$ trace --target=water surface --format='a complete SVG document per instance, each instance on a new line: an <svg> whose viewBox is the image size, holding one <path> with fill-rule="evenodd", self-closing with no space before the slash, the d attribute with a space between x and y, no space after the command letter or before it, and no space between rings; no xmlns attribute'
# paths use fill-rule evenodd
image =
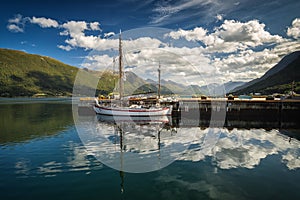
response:
<svg viewBox="0 0 300 200"><path fill-rule="evenodd" d="M1 199L300 199L300 192L300 153L299 130L293 129L288 129L238 128L233 128L229 130L225 128L211 128L186 126L182 123L175 128L171 124L164 126L159 136L155 130L150 134L144 131L139 137L140 143L148 141L145 145L133 145L132 138L137 139L129 131L123 135L124 145L128 142L125 152L151 154L163 156L164 149L171 147L170 155L174 156L176 161L162 169L146 173L128 173L113 169L102 163L84 144L74 125L72 114L72 107L69 100L50 99L41 101L1 101L0 106L0 192ZM113 132L118 124L91 116L91 120L96 121L101 130L111 130L111 135L107 141L111 141L115 148L115 152L120 152L120 135ZM136 127L130 131L136 131Z"/></svg>

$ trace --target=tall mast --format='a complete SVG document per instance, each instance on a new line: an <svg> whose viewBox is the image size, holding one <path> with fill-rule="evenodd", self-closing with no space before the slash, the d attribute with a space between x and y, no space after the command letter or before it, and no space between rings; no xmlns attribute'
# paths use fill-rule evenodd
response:
<svg viewBox="0 0 300 200"><path fill-rule="evenodd" d="M121 32L120 30L119 39L119 90L120 100L124 99L123 98L124 92L123 75L123 67L122 56L123 58L122 51L122 43Z"/></svg>
<svg viewBox="0 0 300 200"><path fill-rule="evenodd" d="M160 79L161 73L160 75L161 71L160 67L160 63L159 61L158 75L158 89L157 94L158 92L157 96L158 94L158 99L160 99L161 83L161 79L160 81L161 77Z"/></svg>

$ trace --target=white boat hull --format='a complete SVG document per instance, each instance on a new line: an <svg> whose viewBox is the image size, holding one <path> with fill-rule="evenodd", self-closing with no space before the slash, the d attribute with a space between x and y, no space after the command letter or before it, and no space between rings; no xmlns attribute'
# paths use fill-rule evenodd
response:
<svg viewBox="0 0 300 200"><path fill-rule="evenodd" d="M94 107L94 111L98 114L116 116L158 116L171 115L171 111L172 111L171 107L155 108L146 109L146 108L128 108L118 107L106 107L98 105L95 105Z"/></svg>

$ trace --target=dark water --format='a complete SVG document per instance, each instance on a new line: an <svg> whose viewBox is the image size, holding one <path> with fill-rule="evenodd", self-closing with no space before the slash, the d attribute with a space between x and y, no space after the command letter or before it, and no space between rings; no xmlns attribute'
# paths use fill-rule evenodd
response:
<svg viewBox="0 0 300 200"><path fill-rule="evenodd" d="M187 141L180 136L180 140L176 141L177 147L181 144L189 144L184 151L176 153L176 161L166 167L159 170L146 173L122 173L103 164L88 152L76 130L72 115L72 108L70 102L66 100L56 100L33 102L25 101L0 101L0 199L7 199L300 199L300 153L299 130L285 130L254 128L249 129L233 128L232 130L211 128L188 127L182 128L178 127L171 133L169 129L165 132L176 138L180 132L189 136ZM112 128L113 124L101 121L98 126ZM167 141L162 134L160 143L168 146Z"/></svg>

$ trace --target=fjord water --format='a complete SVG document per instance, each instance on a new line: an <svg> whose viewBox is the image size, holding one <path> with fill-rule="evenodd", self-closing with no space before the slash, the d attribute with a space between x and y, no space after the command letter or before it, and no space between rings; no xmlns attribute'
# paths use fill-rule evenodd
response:
<svg viewBox="0 0 300 200"><path fill-rule="evenodd" d="M161 132L160 142L162 147L169 145L170 141L177 144L173 148L185 146L184 150L176 151L176 161L162 169L146 173L131 173L121 172L105 165L88 151L77 132L73 119L71 102L67 99L21 100L0 100L0 193L1 199L300 199L300 153L299 130L282 130L274 129L266 130L261 128L239 129L189 127L181 123L171 134L170 129ZM113 130L114 124L99 120L99 125L102 129ZM157 135L148 135L149 141L153 140L157 141ZM168 137L163 136L168 133Z"/></svg>

